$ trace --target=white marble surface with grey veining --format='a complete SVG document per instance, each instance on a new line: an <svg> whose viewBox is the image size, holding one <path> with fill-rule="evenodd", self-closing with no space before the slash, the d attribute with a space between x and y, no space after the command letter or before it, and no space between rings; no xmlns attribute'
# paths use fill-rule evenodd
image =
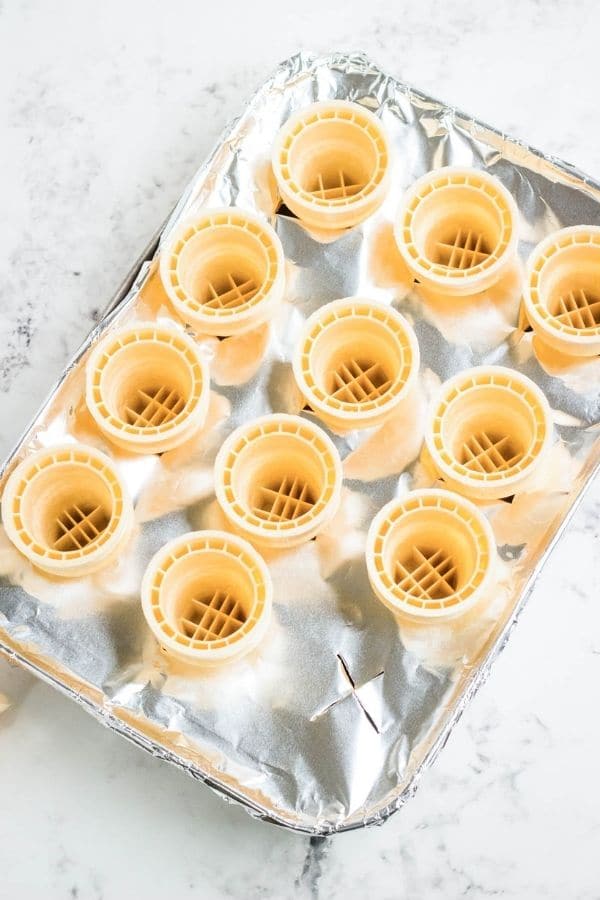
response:
<svg viewBox="0 0 600 900"><path fill-rule="evenodd" d="M363 49L386 68L423 89L600 176L600 111L598 69L599 5L595 2L510 2L348 0L169 2L3 0L0 4L0 238L0 454L4 456L146 242L224 126L278 61L298 49ZM600 897L600 778L598 774L600 655L600 565L598 549L600 486L597 481L540 578L529 605L502 656L411 803L383 827L317 843L257 822L163 763L146 756L100 726L69 701L19 670L0 664L0 693L12 706L0 715L0 898L224 898L409 898L413 900L500 897L522 900L592 900Z"/></svg>

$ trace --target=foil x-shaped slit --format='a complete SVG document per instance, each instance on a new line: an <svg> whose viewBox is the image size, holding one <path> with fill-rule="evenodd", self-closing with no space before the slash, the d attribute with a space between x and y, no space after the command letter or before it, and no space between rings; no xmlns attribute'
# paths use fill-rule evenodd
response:
<svg viewBox="0 0 600 900"><path fill-rule="evenodd" d="M327 714L338 705L349 700L355 703L370 725L378 735L382 730L381 714L382 706L381 697L383 670L360 684L353 677L347 662L340 653L336 654L342 676L347 688L335 699L313 715L310 721L315 721Z"/></svg>

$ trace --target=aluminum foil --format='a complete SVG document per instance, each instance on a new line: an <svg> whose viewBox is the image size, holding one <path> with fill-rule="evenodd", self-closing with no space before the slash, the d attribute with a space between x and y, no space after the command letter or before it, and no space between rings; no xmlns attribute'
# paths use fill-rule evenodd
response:
<svg viewBox="0 0 600 900"><path fill-rule="evenodd" d="M600 222L600 186L571 167L546 156L389 77L362 55L338 54L323 58L301 53L284 62L251 101L194 178L159 237L199 207L234 204L267 216L280 234L287 260L287 296L273 325L248 336L223 341L197 336L212 366L213 387L208 426L196 442L162 456L132 457L109 446L95 428L83 403L83 367L89 349L105 330L135 320L177 322L159 285L154 241L78 354L6 464L4 474L31 450L70 438L90 442L111 454L136 500L137 529L131 548L109 570L79 581L59 582L37 573L0 534L0 644L4 652L69 694L106 724L145 749L176 764L258 816L302 832L321 834L382 822L410 796L502 648L542 564L567 521L600 459L597 425L600 418L598 359L562 368L544 354L520 323L519 273L475 302L430 303L417 296L393 246L391 223L402 191L423 172L448 163L487 168L511 190L521 211L521 258L548 232L565 225ZM413 408L378 431L332 435L344 460L346 477L341 512L325 533L301 548L268 556L275 589L274 623L257 653L220 673L207 674L169 661L150 636L139 606L139 583L148 560L164 542L188 529L223 525L212 488L212 461L224 437L241 422L264 413L301 411L288 360L304 318L325 302L350 295L364 295L395 306L414 324L422 355L420 388ZM432 390L455 372L483 362L513 366L534 379L545 391L554 412L556 441L542 477L512 503L498 502L485 507L496 532L501 561L497 584L482 616L460 628L401 629L370 590L363 556L366 528L381 504L413 487L433 484L421 457L423 419ZM284 209L280 213L268 155L277 130L295 108L330 97L359 101L382 117L396 151L391 191L385 205L362 226L328 238L310 233Z"/></svg>

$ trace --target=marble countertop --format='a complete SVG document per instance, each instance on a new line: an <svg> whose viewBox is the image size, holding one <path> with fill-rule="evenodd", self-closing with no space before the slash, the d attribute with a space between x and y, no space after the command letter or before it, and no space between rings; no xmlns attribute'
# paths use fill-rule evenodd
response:
<svg viewBox="0 0 600 900"><path fill-rule="evenodd" d="M0 455L5 455L143 247L223 128L279 60L299 49L360 49L404 79L600 177L597 47L600 7L596 2L524 2L392 4L391 0L306 2L289 7L273 0L229 4L88 2L10 0L0 5L0 51L3 164L0 170ZM412 801L383 827L315 842L254 821L167 765L144 754L100 726L69 701L20 670L0 664L0 729L0 898L220 898L441 898L498 896L523 900L589 900L600 897L600 782L597 765L600 658L600 482L596 481L542 574L511 641Z"/></svg>

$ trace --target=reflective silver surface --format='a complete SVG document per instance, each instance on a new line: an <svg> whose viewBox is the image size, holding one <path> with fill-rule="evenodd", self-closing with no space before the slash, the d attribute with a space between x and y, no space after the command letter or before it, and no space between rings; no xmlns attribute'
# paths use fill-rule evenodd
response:
<svg viewBox="0 0 600 900"><path fill-rule="evenodd" d="M69 438L90 442L111 454L135 498L138 529L124 558L99 574L73 582L57 582L38 574L0 534L0 642L5 651L73 696L108 725L150 751L177 764L258 815L303 832L324 833L382 821L408 798L502 647L540 567L598 463L600 406L598 359L569 366L550 356L519 328L519 271L475 301L424 298L415 293L392 241L391 224L403 190L423 172L446 163L486 167L512 191L521 212L521 259L547 233L563 225L600 222L600 187L566 165L546 157L391 79L361 55L315 58L301 53L282 64L251 102L194 179L162 233L199 207L233 204L267 215L279 232L287 259L287 297L272 327L238 339L199 338L213 370L212 399L207 426L196 441L159 457L137 458L112 448L95 429L83 403L83 366L89 348L105 329L141 319L177 323L161 289L153 259L145 262L92 333L7 464L38 447ZM341 511L327 531L301 548L267 556L274 583L275 614L266 641L256 653L223 672L206 673L174 663L160 652L146 628L139 605L139 580L150 557L166 540L189 529L224 525L212 491L212 461L223 439L238 423L270 411L301 411L288 360L305 316L325 302L354 293L395 305L415 326L422 357L420 385L414 401L379 431L332 435L344 459L346 478ZM546 468L513 503L497 502L484 508L494 528L500 551L497 586L480 616L460 626L401 629L371 592L363 557L366 528L381 504L413 487L434 484L421 456L422 430L429 399L440 382L461 369L482 363L510 365L529 375L543 388L554 412L556 440ZM336 236L309 234L293 216L275 213L277 198L269 161L272 139L291 111L316 100L334 97L362 102L381 116L395 149L392 187L384 206L362 226Z"/></svg>

